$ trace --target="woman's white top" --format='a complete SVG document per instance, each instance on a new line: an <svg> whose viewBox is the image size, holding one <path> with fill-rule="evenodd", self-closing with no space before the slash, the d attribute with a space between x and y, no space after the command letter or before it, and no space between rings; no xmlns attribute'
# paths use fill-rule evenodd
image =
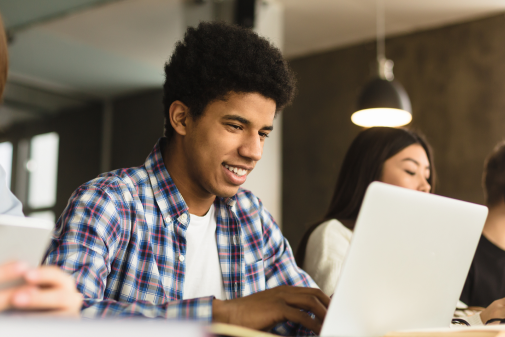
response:
<svg viewBox="0 0 505 337"><path fill-rule="evenodd" d="M347 253L353 232L336 219L332 219L320 224L312 233L309 238L306 249L306 253L303 265L303 269L308 273L324 293L329 296L333 294L340 275L343 262Z"/></svg>

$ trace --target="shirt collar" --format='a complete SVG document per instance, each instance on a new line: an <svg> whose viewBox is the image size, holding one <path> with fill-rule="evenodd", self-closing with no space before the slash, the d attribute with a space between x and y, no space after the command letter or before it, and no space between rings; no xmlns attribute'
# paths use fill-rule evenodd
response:
<svg viewBox="0 0 505 337"><path fill-rule="evenodd" d="M160 138L147 158L145 162L145 167L147 171L155 200L162 214L166 225L176 220L185 225L189 224L189 216L188 207L170 175L167 170L164 163L162 153L168 139L164 138ZM216 197L215 207L218 207L220 203L227 205L231 208L236 204L236 195L226 198Z"/></svg>

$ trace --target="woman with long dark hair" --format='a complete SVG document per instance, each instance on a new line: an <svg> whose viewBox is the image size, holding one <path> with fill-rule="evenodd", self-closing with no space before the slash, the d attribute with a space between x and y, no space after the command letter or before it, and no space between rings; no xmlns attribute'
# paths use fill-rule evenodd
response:
<svg viewBox="0 0 505 337"><path fill-rule="evenodd" d="M340 172L329 208L322 220L311 226L303 237L295 257L298 265L308 273L326 294L331 295L334 290L340 274L340 269L348 248L357 216L363 200L366 189L371 182L378 181L425 192L433 192L436 180L433 159L430 146L422 136L410 130L381 127L375 127L363 131L355 138L347 152Z"/></svg>
<svg viewBox="0 0 505 337"><path fill-rule="evenodd" d="M347 152L337 181L333 197L326 215L319 221L309 228L302 239L295 257L297 264L307 272L327 295L331 295L335 289L340 273L340 269L348 248L358 213L362 203L366 189L371 182L380 181L402 187L427 192L433 193L436 180L435 171L431 147L423 137L411 130L380 127L375 127L363 131L355 138ZM458 317L465 317L466 324L477 325L505 317L505 297L494 301L485 309L477 314L469 316L467 311L460 312ZM461 303L462 309L467 306Z"/></svg>

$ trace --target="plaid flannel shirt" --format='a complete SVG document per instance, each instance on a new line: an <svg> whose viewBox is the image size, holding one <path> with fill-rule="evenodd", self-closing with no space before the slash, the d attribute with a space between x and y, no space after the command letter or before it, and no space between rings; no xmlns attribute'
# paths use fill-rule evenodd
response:
<svg viewBox="0 0 505 337"><path fill-rule="evenodd" d="M186 204L164 165L161 148L163 137L156 145L143 166L118 170L102 174L95 179L80 186L72 195L66 208L57 223L54 237L45 263L57 265L72 274L76 280L78 289L84 296L82 315L86 317L125 316L134 316L195 319L211 322L213 296L182 300L185 276L185 264L180 257L186 254L186 233L190 215ZM241 297L281 285L317 287L308 275L296 266L290 247L277 225L259 199L247 190L239 189L238 193L230 198L216 197L215 202L217 228L216 236L220 265L227 299ZM275 327L274 332L282 334L309 334L304 328L288 321Z"/></svg>

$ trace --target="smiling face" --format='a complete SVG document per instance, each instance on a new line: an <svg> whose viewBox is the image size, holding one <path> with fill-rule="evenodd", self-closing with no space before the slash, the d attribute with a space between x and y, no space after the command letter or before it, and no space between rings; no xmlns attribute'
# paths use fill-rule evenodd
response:
<svg viewBox="0 0 505 337"><path fill-rule="evenodd" d="M430 175L430 163L423 147L418 144L412 144L388 159L384 163L382 174L380 181L390 184L414 190L425 192L430 192L431 188L430 184L428 182Z"/></svg>
<svg viewBox="0 0 505 337"><path fill-rule="evenodd" d="M230 93L225 100L217 100L208 104L201 116L196 119L189 117L184 120L184 135L180 139L184 160L180 163L178 172L182 173L185 177L179 176L185 185L184 188L199 198L210 198L215 196L230 197L236 194L240 185L246 181L247 177L261 158L265 140L273 128L273 121L276 110L276 102L257 93L248 93L242 94Z"/></svg>

